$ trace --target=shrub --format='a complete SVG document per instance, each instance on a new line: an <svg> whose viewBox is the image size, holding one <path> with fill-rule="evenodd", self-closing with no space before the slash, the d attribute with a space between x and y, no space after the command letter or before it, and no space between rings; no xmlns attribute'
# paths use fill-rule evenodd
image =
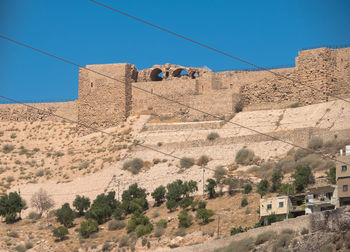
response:
<svg viewBox="0 0 350 252"><path fill-rule="evenodd" d="M40 214L33 211L28 214L28 218L33 220L37 220L41 218L41 215Z"/></svg>
<svg viewBox="0 0 350 252"><path fill-rule="evenodd" d="M207 140L212 141L217 140L215 139L219 138L219 134L215 132L212 132L207 135Z"/></svg>
<svg viewBox="0 0 350 252"><path fill-rule="evenodd" d="M165 228L167 227L167 221L164 219L159 220L156 224L156 226L159 226Z"/></svg>
<svg viewBox="0 0 350 252"><path fill-rule="evenodd" d="M314 183L314 178L313 174L311 170L308 166L304 167L305 166L298 166L296 171L295 172L292 176L294 179L294 185L297 192L301 192L310 184Z"/></svg>
<svg viewBox="0 0 350 252"><path fill-rule="evenodd" d="M234 193L234 189L236 189L237 188L239 184L239 180L235 178L230 177L226 179L225 178L224 184L228 185L228 191L229 195L233 195Z"/></svg>
<svg viewBox="0 0 350 252"><path fill-rule="evenodd" d="M117 207L121 207L119 201L115 200L115 192L113 191L107 194L107 195L103 194L99 194L93 202L89 210L86 212L85 217L88 219L92 219L96 220L99 224L101 224L107 221L112 215L114 211Z"/></svg>
<svg viewBox="0 0 350 252"><path fill-rule="evenodd" d="M79 232L82 237L87 238L93 233L98 231L98 222L94 219L89 219L80 223L80 227Z"/></svg>
<svg viewBox="0 0 350 252"><path fill-rule="evenodd" d="M171 212L175 210L177 208L178 204L175 200L169 200L166 202L166 206L169 210Z"/></svg>
<svg viewBox="0 0 350 252"><path fill-rule="evenodd" d="M90 199L86 197L78 195L77 195L73 203L73 205L78 212L79 215L82 216L84 215L84 211L86 211L90 206Z"/></svg>
<svg viewBox="0 0 350 252"><path fill-rule="evenodd" d="M283 175L280 170L275 170L272 175L271 181L272 185L271 187L271 191L274 192L278 191L278 190L280 187L282 183Z"/></svg>
<svg viewBox="0 0 350 252"><path fill-rule="evenodd" d="M252 150L245 148L241 148L237 153L235 159L236 163L244 165L247 165L251 163L254 159L254 152Z"/></svg>
<svg viewBox="0 0 350 252"><path fill-rule="evenodd" d="M223 178L224 178L227 173L227 170L222 166L218 166L215 168L214 177L216 179L217 183L222 183Z"/></svg>
<svg viewBox="0 0 350 252"><path fill-rule="evenodd" d="M58 227L52 230L53 235L60 240L63 240L64 238L68 233L68 229L66 227L62 226L61 226L59 227Z"/></svg>
<svg viewBox="0 0 350 252"><path fill-rule="evenodd" d="M307 228L303 228L301 232L301 235L304 235L309 233L309 230Z"/></svg>
<svg viewBox="0 0 350 252"><path fill-rule="evenodd" d="M252 251L254 247L254 243L253 238L247 238L240 240L231 242L228 246L220 249L215 250L215 252L245 252Z"/></svg>
<svg viewBox="0 0 350 252"><path fill-rule="evenodd" d="M123 169L126 170L130 171L131 173L136 174L140 172L141 168L143 168L144 164L143 160L138 158L135 158L131 160L124 163L123 165Z"/></svg>
<svg viewBox="0 0 350 252"><path fill-rule="evenodd" d="M151 194L152 198L154 198L154 201L155 199L157 205L159 206L165 199L166 189L164 186L160 186L156 188Z"/></svg>
<svg viewBox="0 0 350 252"><path fill-rule="evenodd" d="M111 220L108 224L108 230L118 230L123 229L126 225L127 224L123 221L119 220Z"/></svg>
<svg viewBox="0 0 350 252"><path fill-rule="evenodd" d="M44 189L40 188L38 192L34 193L31 199L31 205L39 211L40 215L44 214L43 213L43 212L47 212L54 206L54 202L53 200Z"/></svg>
<svg viewBox="0 0 350 252"><path fill-rule="evenodd" d="M119 247L124 247L129 245L129 237L127 235L123 235L125 236L121 236L123 237L121 238L119 243Z"/></svg>
<svg viewBox="0 0 350 252"><path fill-rule="evenodd" d="M317 150L321 148L322 148L323 144L323 139L319 137L312 137L309 142L308 144L308 148L315 150Z"/></svg>
<svg viewBox="0 0 350 252"><path fill-rule="evenodd" d="M273 247L274 251L275 251L280 248L283 248L288 247L291 241L292 237L290 234L282 234L274 245Z"/></svg>
<svg viewBox="0 0 350 252"><path fill-rule="evenodd" d="M182 159L181 157L180 164L181 168L188 168L192 167L195 163L195 160L193 158L183 157Z"/></svg>
<svg viewBox="0 0 350 252"><path fill-rule="evenodd" d="M235 112L238 113L242 111L244 106L244 105L242 101L238 101L235 105Z"/></svg>
<svg viewBox="0 0 350 252"><path fill-rule="evenodd" d="M264 196L267 192L269 188L269 182L266 180L261 180L258 185L257 188L258 193L262 196Z"/></svg>
<svg viewBox="0 0 350 252"><path fill-rule="evenodd" d="M284 228L281 232L281 234L287 234L292 235L294 232L294 230L287 228L285 230Z"/></svg>
<svg viewBox="0 0 350 252"><path fill-rule="evenodd" d="M129 186L128 190L125 190L122 195L122 204L123 208L127 215L128 214L133 213L137 211L143 211L147 209L148 209L148 203L146 198L147 196L146 189L145 189L138 187L137 183L136 183Z"/></svg>
<svg viewBox="0 0 350 252"><path fill-rule="evenodd" d="M16 247L15 245L15 250L18 252L22 252L26 251L26 248L22 245L17 245Z"/></svg>
<svg viewBox="0 0 350 252"><path fill-rule="evenodd" d="M248 202L246 198L243 198L241 201L241 207L244 207L248 205Z"/></svg>
<svg viewBox="0 0 350 252"><path fill-rule="evenodd" d="M184 237L186 235L186 231L184 227L181 227L177 229L175 233L176 236L179 236Z"/></svg>
<svg viewBox="0 0 350 252"><path fill-rule="evenodd" d="M165 230L164 227L160 226L156 226L154 236L156 237L160 237L164 234Z"/></svg>
<svg viewBox="0 0 350 252"><path fill-rule="evenodd" d="M5 155L6 154L14 150L14 146L13 145L5 144L2 149L2 151Z"/></svg>
<svg viewBox="0 0 350 252"><path fill-rule="evenodd" d="M25 246L26 250L33 248L33 243L29 241L25 243Z"/></svg>
<svg viewBox="0 0 350 252"><path fill-rule="evenodd" d="M202 224L206 224L209 223L209 218L213 216L214 214L214 212L212 210L204 208L198 208L197 211L197 217L202 220Z"/></svg>
<svg viewBox="0 0 350 252"><path fill-rule="evenodd" d="M169 210L172 211L176 208L181 200L186 197L189 197L190 193L192 193L196 191L198 191L197 182L192 180L184 182L181 180L177 180L167 185L167 191L166 195L167 203L166 205ZM182 202L182 206L183 205L187 202ZM187 198L185 201L189 202Z"/></svg>
<svg viewBox="0 0 350 252"><path fill-rule="evenodd" d="M206 208L207 202L205 201L199 201L198 204L198 209L202 209Z"/></svg>
<svg viewBox="0 0 350 252"><path fill-rule="evenodd" d="M205 191L209 193L209 198L215 198L216 194L215 188L217 185L216 181L212 179L207 179L207 182Z"/></svg>
<svg viewBox="0 0 350 252"><path fill-rule="evenodd" d="M13 176L8 176L6 179L7 182L10 183L14 181L15 180Z"/></svg>
<svg viewBox="0 0 350 252"><path fill-rule="evenodd" d="M310 154L310 151L306 149L298 148L300 149L297 149L294 155L294 157L295 161L297 161L306 156Z"/></svg>
<svg viewBox="0 0 350 252"><path fill-rule="evenodd" d="M139 212L135 212L132 216L128 223L126 227L127 232L129 233L136 230L136 233L138 237L142 236L149 233L153 230L153 226L150 222L148 217Z"/></svg>
<svg viewBox="0 0 350 252"><path fill-rule="evenodd" d="M191 205L193 201L193 199L189 196L186 195L186 196L182 198L179 202L180 207L184 209L185 209Z"/></svg>
<svg viewBox="0 0 350 252"><path fill-rule="evenodd" d="M72 227L73 225L73 220L75 219L75 215L74 211L70 208L69 203L64 203L61 208L55 211L55 214L57 218L57 221L66 227Z"/></svg>
<svg viewBox="0 0 350 252"><path fill-rule="evenodd" d="M267 232L260 233L257 237L255 241L255 244L258 245L262 244L270 240L275 238L277 234L276 233L275 231L265 231Z"/></svg>
<svg viewBox="0 0 350 252"><path fill-rule="evenodd" d="M300 106L300 103L298 102L292 104L291 103L290 108L296 108Z"/></svg>
<svg viewBox="0 0 350 252"><path fill-rule="evenodd" d="M182 227L187 228L192 225L192 216L188 214L187 210L183 210L179 213L178 217L179 223L179 227Z"/></svg>
<svg viewBox="0 0 350 252"><path fill-rule="evenodd" d="M279 191L278 189L279 194L284 195L293 195L295 192L295 188L293 184L282 184L279 189Z"/></svg>
<svg viewBox="0 0 350 252"><path fill-rule="evenodd" d="M10 192L8 195L6 194L0 197L0 216L6 217L5 218L6 223L11 223L15 221L17 213L20 213L25 207L25 202L17 192Z"/></svg>
<svg viewBox="0 0 350 252"><path fill-rule="evenodd" d="M244 187L244 194L248 194L252 191L252 187L251 184L246 184Z"/></svg>
<svg viewBox="0 0 350 252"><path fill-rule="evenodd" d="M336 184L336 169L335 167L331 167L327 173L329 183L334 184Z"/></svg>
<svg viewBox="0 0 350 252"><path fill-rule="evenodd" d="M295 162L294 158L290 157L286 157L286 158L279 160L277 164L276 163L276 168L284 173L289 173L294 171L296 166L296 162Z"/></svg>
<svg viewBox="0 0 350 252"><path fill-rule="evenodd" d="M321 156L317 154L310 154L306 156L297 161L297 166L308 166L313 170L323 170L328 169L335 166L335 163L332 161L327 161L323 160Z"/></svg>
<svg viewBox="0 0 350 252"><path fill-rule="evenodd" d="M209 160L210 160L208 156L204 155L202 155L197 161L197 165L200 166L206 166L208 164Z"/></svg>

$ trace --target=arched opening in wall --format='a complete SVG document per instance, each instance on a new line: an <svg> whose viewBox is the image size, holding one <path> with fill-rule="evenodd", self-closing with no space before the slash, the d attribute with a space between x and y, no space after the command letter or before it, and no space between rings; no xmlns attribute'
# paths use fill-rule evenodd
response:
<svg viewBox="0 0 350 252"><path fill-rule="evenodd" d="M133 69L131 75L132 80L135 82L137 82L138 78L138 71L135 69Z"/></svg>
<svg viewBox="0 0 350 252"><path fill-rule="evenodd" d="M188 72L186 70L179 68L181 69L178 69L174 70L173 75L173 77L177 77L188 76Z"/></svg>
<svg viewBox="0 0 350 252"><path fill-rule="evenodd" d="M191 78L194 79L198 78L199 77L199 73L196 71L191 73Z"/></svg>
<svg viewBox="0 0 350 252"><path fill-rule="evenodd" d="M153 81L159 81L163 80L163 73L161 69L157 68L156 68L152 70L150 75L150 79Z"/></svg>

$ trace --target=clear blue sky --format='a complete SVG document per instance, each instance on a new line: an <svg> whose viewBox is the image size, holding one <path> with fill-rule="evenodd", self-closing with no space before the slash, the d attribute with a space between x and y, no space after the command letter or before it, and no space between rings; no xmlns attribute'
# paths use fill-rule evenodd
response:
<svg viewBox="0 0 350 252"><path fill-rule="evenodd" d="M175 1L154 0L148 1L113 1L101 0L102 2L139 17L257 64L267 66L294 63L297 51L304 47L332 44L350 43L350 1L342 0L244 1L181 0ZM96 5L87 0L0 0L0 34L7 36L68 59L82 65L127 62L135 64L138 69L148 68L155 64L173 63L188 66L207 66L214 70L248 68L248 66L160 31ZM0 94L19 100L77 98L78 84L78 69L74 67L0 39Z"/></svg>

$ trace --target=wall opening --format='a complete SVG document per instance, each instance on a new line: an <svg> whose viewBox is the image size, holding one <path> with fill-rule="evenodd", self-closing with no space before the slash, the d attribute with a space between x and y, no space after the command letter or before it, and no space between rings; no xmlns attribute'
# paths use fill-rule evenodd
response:
<svg viewBox="0 0 350 252"><path fill-rule="evenodd" d="M93 82L91 82L90 85L91 88L93 88Z"/></svg>
<svg viewBox="0 0 350 252"><path fill-rule="evenodd" d="M168 70L165 74L165 79L168 79L169 75L169 74Z"/></svg>
<svg viewBox="0 0 350 252"><path fill-rule="evenodd" d="M194 79L198 78L199 77L199 73L196 71L191 73L191 78Z"/></svg>
<svg viewBox="0 0 350 252"><path fill-rule="evenodd" d="M188 76L188 72L186 70L179 68L181 69L178 69L174 70L173 75L173 77L177 77Z"/></svg>
<svg viewBox="0 0 350 252"><path fill-rule="evenodd" d="M135 82L137 82L138 76L138 71L135 69L133 69L131 75L132 80Z"/></svg>
<svg viewBox="0 0 350 252"><path fill-rule="evenodd" d="M150 75L150 79L153 81L162 81L163 79L163 73L161 69L157 68L153 69Z"/></svg>

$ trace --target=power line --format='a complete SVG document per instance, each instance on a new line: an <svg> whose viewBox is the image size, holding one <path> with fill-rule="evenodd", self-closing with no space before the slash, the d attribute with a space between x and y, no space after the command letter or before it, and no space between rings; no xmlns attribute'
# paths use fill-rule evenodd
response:
<svg viewBox="0 0 350 252"><path fill-rule="evenodd" d="M311 149L307 148L301 146L276 137L270 135L240 124L227 120L222 120L220 116L214 115L201 109L195 108L183 103L167 97L160 95L137 86L132 85L132 87L141 91L152 95L157 97L168 101L172 103L180 105L201 113L229 123L251 131L269 138L273 140L279 141L298 148L303 149L309 152L321 155L323 158L332 160L343 164L350 165L344 161L338 160L332 157L328 157L321 153ZM88 68L63 58L33 47L5 36L0 35L0 37L11 42L33 50L43 54L57 59L64 62L81 68L112 80L125 84L124 81L115 78L99 72ZM96 128L71 119L66 118L62 116L40 109L28 104L21 103L20 101L0 95L1 98L24 105L43 112L70 122L75 123L83 127L99 132L106 134L112 134ZM137 143L135 144L159 153L170 156L177 159L181 160L181 158L173 155L173 154L163 152L152 147ZM209 168L208 168L205 169L214 170Z"/></svg>
<svg viewBox="0 0 350 252"><path fill-rule="evenodd" d="M238 57L215 48L203 43L197 41L185 36L162 27L149 22L145 20L132 15L102 3L94 0L89 0L89 1L118 13L145 24L170 34L188 41L195 44L228 57L246 64L252 66L257 69L266 71L274 75L299 84L307 87L315 91L323 93L325 92L321 90L294 79L272 71L270 69L266 68L260 66ZM337 95L327 93L328 96L333 97L346 102L350 103L350 101L343 98Z"/></svg>

